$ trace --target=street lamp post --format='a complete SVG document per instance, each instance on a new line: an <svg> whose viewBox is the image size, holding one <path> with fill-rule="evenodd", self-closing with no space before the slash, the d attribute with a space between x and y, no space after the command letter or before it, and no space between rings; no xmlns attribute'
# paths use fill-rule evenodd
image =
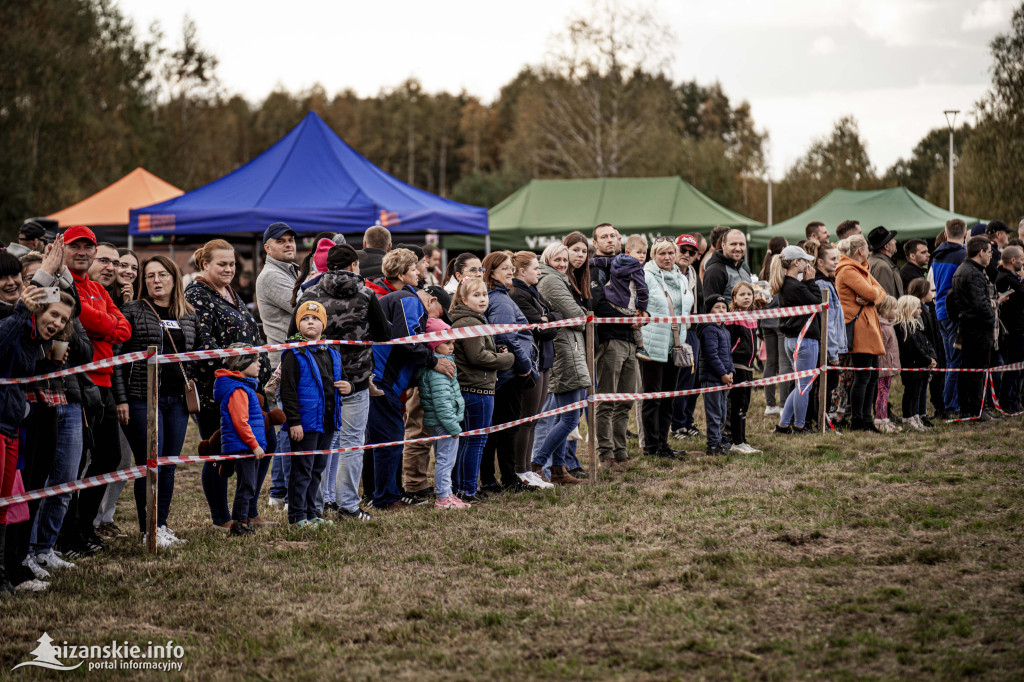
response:
<svg viewBox="0 0 1024 682"><path fill-rule="evenodd" d="M953 163L954 149L954 135L955 119L960 110L945 110L944 114L946 118L949 131L949 211L954 213L954 167Z"/></svg>

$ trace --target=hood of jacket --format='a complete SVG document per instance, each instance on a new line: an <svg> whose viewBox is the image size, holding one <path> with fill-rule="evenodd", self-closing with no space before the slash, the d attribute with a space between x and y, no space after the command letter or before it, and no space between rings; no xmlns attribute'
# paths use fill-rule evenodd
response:
<svg viewBox="0 0 1024 682"><path fill-rule="evenodd" d="M363 284L363 277L347 270L333 270L325 273L320 277L317 283L324 292L335 298L348 298L356 296Z"/></svg>
<svg viewBox="0 0 1024 682"><path fill-rule="evenodd" d="M946 241L941 243L934 251L932 254L932 262L945 260L949 256L957 253L966 251L965 245Z"/></svg>
<svg viewBox="0 0 1024 682"><path fill-rule="evenodd" d="M466 318L470 318L472 323L461 326L472 326L476 324L486 324L486 320L483 314L477 313L473 311L463 304L459 303L454 305L449 312L449 316L452 321L453 326L457 322Z"/></svg>
<svg viewBox="0 0 1024 682"><path fill-rule="evenodd" d="M841 270L852 268L856 270L866 277L869 273L869 268L867 264L862 264L846 255L841 255L836 270L837 277Z"/></svg>

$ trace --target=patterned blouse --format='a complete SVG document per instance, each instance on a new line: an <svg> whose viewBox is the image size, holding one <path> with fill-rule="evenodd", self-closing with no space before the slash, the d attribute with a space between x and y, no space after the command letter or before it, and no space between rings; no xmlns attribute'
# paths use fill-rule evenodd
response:
<svg viewBox="0 0 1024 682"><path fill-rule="evenodd" d="M237 294L229 288L234 304L229 303L220 293L205 280L199 276L185 289L185 298L194 307L197 320L194 350L221 349L240 342L253 346L263 345L265 341L261 337L257 323ZM221 358L192 362L193 373L200 396L202 409L219 409L213 398L214 372L224 366ZM269 380L271 373L270 361L267 353L259 353L260 371L258 379L261 388Z"/></svg>

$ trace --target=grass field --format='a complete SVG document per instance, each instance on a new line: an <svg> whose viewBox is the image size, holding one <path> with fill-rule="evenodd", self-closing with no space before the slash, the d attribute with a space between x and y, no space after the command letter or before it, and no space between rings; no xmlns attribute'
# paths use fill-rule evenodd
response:
<svg viewBox="0 0 1024 682"><path fill-rule="evenodd" d="M702 441L682 463L635 458L631 467L592 486L506 496L462 512L423 509L379 514L376 523L302 532L279 525L248 539L228 538L210 528L196 466L180 467L171 525L189 544L149 558L134 535L55 579L48 593L3 600L0 678L80 674L11 667L26 660L44 630L58 642L92 645L117 640L142 645L172 640L187 651L180 676L196 679L474 679L891 678L896 677L1018 679L1024 676L1024 477L1021 420L940 427L926 434L779 437L771 435L757 394L748 429L759 455L705 457ZM134 527L134 506L127 492L120 500L117 521L125 530ZM91 676L122 677L124 672L91 672Z"/></svg>

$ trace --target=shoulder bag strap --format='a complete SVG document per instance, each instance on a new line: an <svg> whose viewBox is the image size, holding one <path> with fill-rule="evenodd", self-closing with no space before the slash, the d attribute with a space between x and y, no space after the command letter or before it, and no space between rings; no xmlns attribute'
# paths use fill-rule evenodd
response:
<svg viewBox="0 0 1024 682"><path fill-rule="evenodd" d="M674 304L664 284L663 279L659 279L659 283L668 302L670 315L674 315ZM677 347L682 345L678 332L679 328L679 323L672 323L671 327L674 345Z"/></svg>
<svg viewBox="0 0 1024 682"><path fill-rule="evenodd" d="M164 331L163 322L155 308L149 300L142 299L149 307L157 318L163 332ZM167 336L170 341L175 355L179 352L174 341L172 334L168 330ZM189 380L184 371L182 362L177 363L184 379L183 380L187 383Z"/></svg>

